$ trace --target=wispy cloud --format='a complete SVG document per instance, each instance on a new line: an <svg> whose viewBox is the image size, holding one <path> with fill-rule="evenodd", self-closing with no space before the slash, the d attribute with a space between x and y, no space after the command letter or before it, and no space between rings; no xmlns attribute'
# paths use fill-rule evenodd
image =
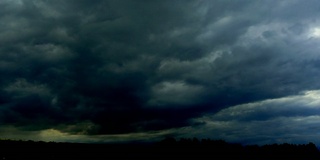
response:
<svg viewBox="0 0 320 160"><path fill-rule="evenodd" d="M272 143L282 143L286 142L293 143L305 143L312 141L319 143L320 142L318 128L320 117L320 103L319 98L320 94L319 90L305 91L299 95L291 96L280 98L270 99L233 106L222 110L216 113L193 119L192 122L200 125L194 128L196 130L201 130L196 133L204 137L211 137L225 139L233 141L251 144L257 143L261 144Z"/></svg>

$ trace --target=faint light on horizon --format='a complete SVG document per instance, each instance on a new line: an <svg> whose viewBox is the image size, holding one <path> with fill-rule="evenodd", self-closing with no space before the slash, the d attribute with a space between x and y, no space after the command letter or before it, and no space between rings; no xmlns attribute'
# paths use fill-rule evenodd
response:
<svg viewBox="0 0 320 160"><path fill-rule="evenodd" d="M56 140L66 136L68 134L66 134L54 129L49 129L41 131L40 132L40 136L45 139L52 140Z"/></svg>

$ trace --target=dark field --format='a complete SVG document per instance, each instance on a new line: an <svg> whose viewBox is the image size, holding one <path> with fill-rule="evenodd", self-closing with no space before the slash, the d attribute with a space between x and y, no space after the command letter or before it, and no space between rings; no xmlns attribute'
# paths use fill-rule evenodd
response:
<svg viewBox="0 0 320 160"><path fill-rule="evenodd" d="M302 145L286 144L278 144L259 146L255 145L249 146L243 146L239 144L233 144L220 140L213 140L205 139L201 140L195 139L181 139L177 141L171 137L160 142L145 144L92 144L70 143L56 143L52 142L48 143L44 142L22 141L18 141L4 140L0 141L0 156L2 160L19 159L37 159L41 160L70 159L88 159L92 160L99 159L176 159L184 159L188 158L200 160L203 159L226 159L230 158L235 159L252 160L291 159L311 160L320 158L318 148L312 143Z"/></svg>

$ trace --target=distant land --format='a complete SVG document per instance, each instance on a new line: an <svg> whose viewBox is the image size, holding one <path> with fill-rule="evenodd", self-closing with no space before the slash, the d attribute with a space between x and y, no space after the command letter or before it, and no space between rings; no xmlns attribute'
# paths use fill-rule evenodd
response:
<svg viewBox="0 0 320 160"><path fill-rule="evenodd" d="M244 160L269 160L274 159L307 160L320 159L320 152L314 143L302 144L290 144L286 143L282 144L272 144L260 146L256 145L248 145L244 146L240 144L226 142L222 140L218 140L204 139L200 140L196 138L184 138L177 140L173 138L167 138L161 141L153 143L146 143L110 144L100 144L78 143L67 143L45 142L10 140L0 140L0 160L37 159L51 160L72 159L88 159L92 160L113 159L172 159L195 159L199 160L204 159L228 159L228 158Z"/></svg>

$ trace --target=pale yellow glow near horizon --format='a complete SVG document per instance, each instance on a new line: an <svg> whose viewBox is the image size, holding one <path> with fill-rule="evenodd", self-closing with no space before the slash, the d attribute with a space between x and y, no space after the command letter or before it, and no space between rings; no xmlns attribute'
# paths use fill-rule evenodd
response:
<svg viewBox="0 0 320 160"><path fill-rule="evenodd" d="M40 134L40 137L46 140L53 141L57 140L62 139L67 136L69 136L65 133L63 133L57 130L53 129L45 129L47 130L40 131L39 136Z"/></svg>

